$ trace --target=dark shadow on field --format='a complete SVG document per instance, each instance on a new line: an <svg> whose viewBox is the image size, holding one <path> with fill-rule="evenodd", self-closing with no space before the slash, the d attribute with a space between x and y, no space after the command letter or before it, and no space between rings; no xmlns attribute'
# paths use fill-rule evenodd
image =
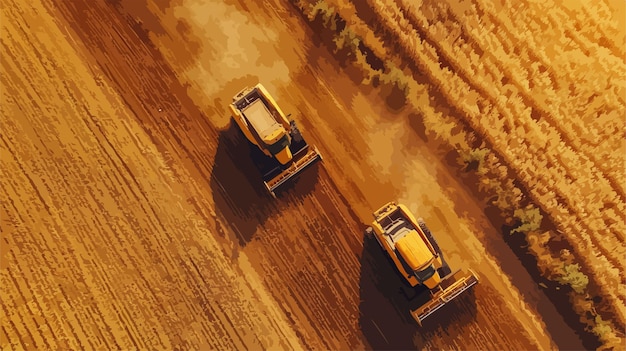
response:
<svg viewBox="0 0 626 351"><path fill-rule="evenodd" d="M416 349L413 340L413 334L417 332L418 328L409 316L407 299L402 295L402 288L407 286L392 265L391 261L373 237L364 233L363 240L363 250L361 256L360 295L360 316L359 325L370 346L375 350L399 350Z"/></svg>
<svg viewBox="0 0 626 351"><path fill-rule="evenodd" d="M211 174L210 183L214 199L216 212L224 218L229 226L235 231L241 246L245 245L251 240L259 225L264 222L270 213L267 204L274 200L264 187L261 175L252 158L253 148L232 119L227 128L219 133L217 150L214 161L214 166Z"/></svg>
<svg viewBox="0 0 626 351"><path fill-rule="evenodd" d="M219 133L217 150L211 175L210 184L213 194L216 211L235 232L240 245L244 246L252 240L254 234L273 213L278 213L286 200L296 199L311 192L317 183L319 162L314 163L276 190L276 198L272 197L263 184L262 171L266 157L259 148L249 142L232 119L227 128Z"/></svg>
<svg viewBox="0 0 626 351"><path fill-rule="evenodd" d="M393 263L377 242L375 238L364 233L361 260L360 289L360 315L359 324L363 334L373 350L411 350L428 348L428 341L435 336L438 340L453 339L458 331L466 325L474 322L476 311L476 303L473 289L471 289L427 318L420 327L411 316L409 311L416 308L429 299L429 291L425 288L412 289L400 275L395 268Z"/></svg>

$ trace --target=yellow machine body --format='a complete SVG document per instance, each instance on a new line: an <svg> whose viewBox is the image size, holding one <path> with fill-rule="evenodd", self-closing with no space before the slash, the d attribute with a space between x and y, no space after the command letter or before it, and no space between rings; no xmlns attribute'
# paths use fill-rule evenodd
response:
<svg viewBox="0 0 626 351"><path fill-rule="evenodd" d="M250 143L256 146L267 157L275 161L276 165L263 174L264 184L273 197L277 188L315 162L322 159L321 155L315 146L310 148L301 135L294 121L289 121L274 99L268 92L262 84L258 84L251 88L245 88L233 97L233 102L229 105L234 120Z"/></svg>
<svg viewBox="0 0 626 351"><path fill-rule="evenodd" d="M423 320L435 311L474 285L478 283L478 279L474 272L465 273L459 271L440 277L440 270L444 265L442 255L434 238L422 220L415 218L405 205L389 202L373 213L374 219L370 230L382 248L389 256L400 273L412 288L423 284L429 289L431 298L428 302L410 313L420 326Z"/></svg>

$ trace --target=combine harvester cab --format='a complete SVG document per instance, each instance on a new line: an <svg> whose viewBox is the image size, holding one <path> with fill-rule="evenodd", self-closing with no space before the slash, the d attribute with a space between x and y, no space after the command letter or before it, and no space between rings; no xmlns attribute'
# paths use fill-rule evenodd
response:
<svg viewBox="0 0 626 351"><path fill-rule="evenodd" d="M420 326L425 319L437 310L460 295L479 282L476 274L472 271L467 272L459 271L448 274L449 268L443 259L442 253L435 239L423 220L415 218L404 205L390 202L373 213L374 221L367 231L374 236L379 244L388 254L399 272L412 287L425 286L429 289L430 298L427 302L416 309L410 311L411 315Z"/></svg>
<svg viewBox="0 0 626 351"><path fill-rule="evenodd" d="M247 139L265 155L264 166L261 170L264 183L271 195L275 197L275 190L313 163L323 158L316 147L310 147L302 136L294 121L289 121L275 101L260 83L251 88L245 88L233 97L233 102L229 105L235 121Z"/></svg>

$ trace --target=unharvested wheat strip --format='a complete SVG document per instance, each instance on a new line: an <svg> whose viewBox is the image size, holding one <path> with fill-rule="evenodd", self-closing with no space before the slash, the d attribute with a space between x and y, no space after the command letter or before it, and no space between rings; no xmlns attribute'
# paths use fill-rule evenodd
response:
<svg viewBox="0 0 626 351"><path fill-rule="evenodd" d="M545 10L549 9L554 11L558 11L558 6L551 6L537 10L534 6L526 6L521 2L512 7L502 7L489 1L477 2L479 1L473 1L474 6L477 11L484 11L490 17L498 20L498 28L506 28L506 34L515 36L528 41L534 48L541 51L532 51L544 57L544 62L550 62L550 59L545 54L546 47L542 48L541 38L547 35L545 31L541 29L541 25L545 24L546 14ZM563 35L575 33L572 28L566 28L568 25L568 17L561 13L561 16L567 20L552 20L550 24L552 28L564 30ZM614 68L623 66L623 62L620 64L618 55L610 60L618 65L602 65L603 70L602 74L606 76L613 74ZM507 16L506 12L499 9L507 9L515 11L516 16ZM517 32L524 33L529 33L530 35L523 37L516 33L516 29L510 29L511 25L517 28ZM616 94L616 98L624 102L624 97ZM571 39L560 43L565 44L569 43L575 38L569 38ZM563 72L556 72L560 75L569 74L565 71ZM590 45L595 45L591 42ZM550 69L549 65L546 66Z"/></svg>
<svg viewBox="0 0 626 351"><path fill-rule="evenodd" d="M421 69L429 75L435 84L440 86L444 83L432 73L439 71L438 64L435 68L431 60L424 55L421 59L417 59L416 62L422 63ZM492 143L494 142L487 132L486 134L484 130L484 125L472 123L473 119L469 119L470 124L474 124L473 126L476 131L485 136L488 141ZM607 290L607 284L600 283L600 286L606 296L613 297L611 299L618 312L619 308L616 307L622 304L618 302L616 306L614 300L615 296L611 291ZM598 257L594 255L587 255L587 251L583 249L581 252L585 252L584 256L579 256L584 260L588 260L591 262L599 260L602 261L604 257ZM503 160L504 160L510 163L511 159L509 155L503 154ZM410 37L405 37L404 42L411 43L413 39ZM448 96L447 99L451 102L457 101L459 99ZM384 23L390 20L385 16L380 16ZM605 267L605 264L596 263L594 266L599 267ZM454 75L447 74L448 79L454 79ZM536 201L535 194L531 192L531 197ZM396 35L398 35L402 38L404 33L400 33L396 32ZM396 25L392 24L387 28L396 28ZM602 282L605 278L602 276L597 277ZM529 181L521 177L523 183ZM580 243L575 243L575 247L580 247ZM470 113L476 113L476 112L470 110ZM412 52L409 48L408 52ZM428 66L433 66L432 68ZM448 94L452 92L451 90Z"/></svg>
<svg viewBox="0 0 626 351"><path fill-rule="evenodd" d="M528 1L533 7L537 9L537 13L539 13L549 20L552 25L558 27L562 24L565 36L572 40L585 52L594 52L598 50L607 50L597 44L589 41L586 37L577 35L578 31L570 26L566 16L558 11L555 7L549 6L544 2ZM603 67L607 68L614 67L618 67L623 62L622 58L611 55L602 55L598 57Z"/></svg>
<svg viewBox="0 0 626 351"><path fill-rule="evenodd" d="M594 43L583 43L583 39L578 38L576 29L568 28L564 28L564 41L562 41L566 47L572 50L581 49L583 54L588 57L591 55L600 66L593 67L594 78L600 71L604 74L600 75L609 81L617 75L624 75L624 60L620 57L616 57L606 54L606 49ZM624 86L618 83L615 88L620 92L616 93L608 87L602 91L602 95L606 98L607 103L612 103L617 101L619 107L625 104ZM558 9L552 8L546 8L544 4L535 4L539 8L533 13L533 8L529 8L527 12L531 12L529 20L535 20L539 17L533 14L541 14L541 18L548 10L548 13L558 12ZM559 25L566 27L570 24L566 16L559 13L561 18L556 18L548 17L552 25L557 28L561 28ZM575 64L579 60L580 56L577 54L571 59ZM514 20L517 23L525 17L520 16ZM564 70L571 71L571 67L564 66ZM609 105L610 109L616 106ZM584 74L589 73L583 69ZM522 21L520 25L526 25ZM570 76L574 74L574 72L570 72ZM574 45L569 44L578 44L578 47ZM553 61L556 64L560 61ZM603 89L603 87L599 86L597 87ZM600 82L594 83L599 84Z"/></svg>
<svg viewBox="0 0 626 351"><path fill-rule="evenodd" d="M493 13L489 6L483 3L482 6L485 6L485 9L493 20L497 21L499 28L508 28L509 25L508 21L501 21L497 18L502 14L499 12ZM525 42L532 48L531 53L539 55L541 57L546 56L542 48L537 47L534 43L534 37L530 36ZM524 28L518 31L529 31L532 29L526 28L528 21L519 20L525 18L521 15L527 11L523 11L519 16L515 16L514 22L519 27ZM616 94L611 101L618 99L622 100L617 108L623 109L623 101L622 94ZM547 58L542 60L547 69L554 71L553 65L545 64L550 61ZM605 136L611 140L617 140L613 143L620 141L617 135L612 134ZM506 33L513 35L516 31L512 29L506 30L494 35L500 35ZM623 72L623 64L618 66L608 67L613 70L622 68ZM598 125L598 130L603 130L606 125ZM614 74L614 72L607 72L606 75ZM608 91L603 93L612 94L612 91ZM595 123L595 119L591 122L591 123ZM564 75L561 72L559 76ZM566 72L569 70L565 70L562 72ZM621 176L620 172L617 176ZM534 19L535 17L530 18Z"/></svg>
<svg viewBox="0 0 626 351"><path fill-rule="evenodd" d="M587 32L592 31L595 34L599 34L607 39L606 34L594 20L598 12L592 11L594 15L589 16L586 2L582 2L581 6L585 15L581 24L581 29L577 29L576 26L572 26L569 20L571 18L570 13L566 10L566 6L561 6L555 5L552 1L548 2L538 2L535 0L525 0L532 5L539 5L541 13L548 16L557 23L561 23L565 27L566 31L570 31L574 34L578 34L580 39L578 39L587 49L592 48L609 51L613 59L623 60L623 51L619 46L614 44L607 48L594 41L597 40ZM590 2L598 7L601 2L599 1ZM611 11L604 8L602 8L606 11Z"/></svg>
<svg viewBox="0 0 626 351"><path fill-rule="evenodd" d="M513 60L509 59L501 69L496 63L494 67L498 70L502 69L503 73L510 78L525 100L534 102L532 107L540 111L543 117L550 121L551 126L557 130L565 137L569 144L583 144L581 137L589 137L583 132L588 130L579 119L565 118L563 114L572 114L576 113L567 108L570 104L561 105L562 108L550 110L546 104L537 98L536 89L540 85L535 82L532 94L527 84L522 84L524 78L516 77L515 72L526 72L527 77L532 76L520 65L513 65L520 62L518 58ZM513 30L501 31L494 33L482 31L480 35L475 35L473 30L467 28L465 31L470 38L479 45L484 53L482 59L486 57L497 63L509 55L503 52L496 54L491 50L485 41L485 36L493 35L500 36L505 33L510 35L516 43L523 43L529 46L528 54L534 58L532 62L541 62L545 67L550 67L549 63L541 61L540 57L536 56L537 48L533 47L532 41L524 40L515 35ZM601 170L610 181L614 189L620 192L622 199L626 198L623 188L619 179L623 178L622 171L606 169L612 165L603 158L603 153L598 153L596 148L584 146L576 148L594 162L594 166ZM614 134L605 135L601 137L596 135L595 139L602 140L604 144L611 142L619 144L621 140ZM462 23L461 18L454 6L450 6L451 13L455 14L458 23ZM413 5L405 3L405 7L410 9ZM477 24L481 22L480 18L475 18ZM501 85L500 81L496 80L496 85ZM614 151L609 156L616 155ZM469 16L465 12L462 16ZM507 27L504 25L497 28Z"/></svg>
<svg viewBox="0 0 626 351"><path fill-rule="evenodd" d="M601 44L608 44L611 51L614 56L622 58L626 57L626 50L624 50L624 43L625 37L619 37L620 23L612 21L610 22L606 19L611 17L611 11L613 11L605 1L595 1L593 2L582 2L582 11L585 25L580 30L585 30L589 40L593 42L594 38L589 38L589 36L594 36L597 31L600 35L600 37L608 39L610 41ZM567 7L563 7L563 11L571 18L571 12L567 12ZM623 6L623 2L619 1L614 1L616 6ZM617 42L610 40L611 39L617 39ZM609 31L614 35L608 35ZM592 26L589 26L589 22L591 22Z"/></svg>
<svg viewBox="0 0 626 351"><path fill-rule="evenodd" d="M490 33L483 32L481 35L493 35L499 37L506 34L517 39L517 43L522 40L531 48L527 54L534 56L533 61L542 63L550 74L550 79L554 81L556 76L563 76L568 70L557 72L553 66L555 62L551 61L545 53L545 48L540 47L536 42L535 36L521 37L516 32L532 32L532 28L528 28L528 24L536 20L537 16L532 16L525 20L524 15L530 10L524 9L520 9L518 14L513 18L508 17L504 20L499 19L505 14L494 7L494 5L487 2L474 2L473 7L478 11L485 15L488 20L493 23L499 28L503 28L507 30ZM622 94L616 94L613 100L618 99L622 99ZM511 29L511 23L518 27L516 29ZM613 74L613 72L606 71L605 75ZM544 36L546 32L542 32L538 37ZM615 67L608 67L612 69L621 67L620 65ZM558 89L555 85L553 88Z"/></svg>
<svg viewBox="0 0 626 351"><path fill-rule="evenodd" d="M441 49L446 53L446 58L450 58L453 56L448 52L452 49L449 48L446 48L444 44L439 44L441 45ZM487 91L483 85L479 84L478 85L485 91ZM492 97L494 99L497 93L497 92L493 92ZM421 23L418 25L422 27L428 27ZM618 239L621 235L619 232L615 234L618 235ZM465 74L466 77L470 77L470 74ZM496 68L492 68L496 70L497 70L497 65ZM583 162L586 162L584 159ZM480 61L483 62L484 64L484 61Z"/></svg>
<svg viewBox="0 0 626 351"><path fill-rule="evenodd" d="M616 246L611 245L611 248L606 247L606 241L601 239L597 240L595 238L599 234L594 234L594 230L592 230L588 225L587 230L590 234L592 241L602 252L606 257L613 261L613 265L619 266L622 262L621 258L622 256L619 251L616 256L610 254L610 250ZM488 88L479 82L472 82L472 79L469 78L471 75L463 69L457 66L457 70L461 70L466 78L470 83L473 87L479 87L482 91L486 92ZM452 55L448 52L450 48L446 48L444 44L439 43L440 50L442 50L447 59L451 59ZM570 192L566 191L562 189L557 189L560 190L559 195L563 196L567 200L570 196ZM502 106L496 102L496 105L501 113L506 111L503 106ZM573 209L575 209L577 204L572 201L568 201L569 206ZM497 93L492 93L490 96L493 101L497 101L496 96ZM417 24L422 27L427 27L424 23ZM514 118L509 118L510 123L514 123ZM569 163L560 162L563 166ZM569 171L563 168L563 172L568 172ZM520 121L518 118L515 122L519 123ZM536 128L533 129L537 132L539 130ZM576 177L575 178L581 179L586 179L584 178ZM619 236L620 234L616 232L615 235ZM589 213L593 213L593 211L586 211ZM579 164L582 163L579 161L575 161ZM570 167L569 172L571 173L572 169ZM414 17L411 21L415 22ZM546 155L551 156L547 152ZM614 257L621 257L618 259ZM522 115L518 113L517 115ZM561 173L566 174L568 173Z"/></svg>
<svg viewBox="0 0 626 351"><path fill-rule="evenodd" d="M622 234L618 231L616 234L618 235L618 238L620 238Z"/></svg>

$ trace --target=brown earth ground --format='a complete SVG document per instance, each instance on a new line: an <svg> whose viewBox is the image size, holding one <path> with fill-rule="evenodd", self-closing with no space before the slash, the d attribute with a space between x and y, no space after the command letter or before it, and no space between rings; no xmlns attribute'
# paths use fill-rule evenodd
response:
<svg viewBox="0 0 626 351"><path fill-rule="evenodd" d="M352 81L286 0L270 0L261 7L251 2L186 0L167 3L88 1L8 1L2 5L2 131L1 140L2 296L1 349L12 349L415 349L583 349L583 343L552 305L481 210L482 206L455 176L417 125L411 125L406 112L389 109L379 91ZM428 222L452 268L472 268L482 280L471 293L447 306L419 329L409 318L399 279L380 249L363 235L373 209L396 198ZM286 112L292 113L310 144L316 145L325 158L274 199L266 194L248 154L248 145L231 125L227 105L238 90L259 81L265 85Z"/></svg>

